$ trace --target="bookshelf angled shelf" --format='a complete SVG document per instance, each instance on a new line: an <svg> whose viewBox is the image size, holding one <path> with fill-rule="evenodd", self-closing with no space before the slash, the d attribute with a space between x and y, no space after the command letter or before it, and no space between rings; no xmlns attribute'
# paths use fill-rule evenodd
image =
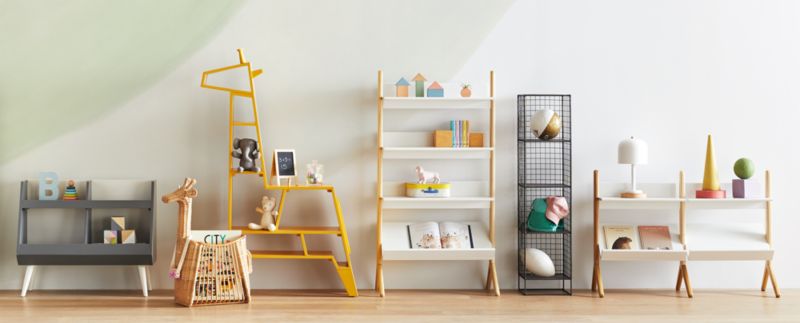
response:
<svg viewBox="0 0 800 323"><path fill-rule="evenodd" d="M495 249L489 240L488 232L484 224L477 222L463 222L471 226L474 248L470 249L410 249L407 227L411 222L384 222L383 227L382 253L384 260L389 261L410 260L408 261L423 260L433 260L437 261L456 260L490 260L494 259L495 253Z"/></svg>
<svg viewBox="0 0 800 323"><path fill-rule="evenodd" d="M495 129L494 72L489 72L489 97L460 98L456 97L433 98L427 97L394 97L384 96L383 72L378 70L377 106L378 110L377 135L377 228L376 236L377 252L376 289L381 296L385 296L383 277L384 261L399 260L431 261L452 260L480 260L489 262L486 289L492 288L495 295L500 294L495 264L494 232L495 198L495 167ZM384 211L393 209L422 210L467 209L488 209L488 226L474 222L469 222L473 230L473 249L410 249L406 222L383 222ZM451 198L406 198L403 183L387 181L383 178L384 160L489 160L488 181L452 181ZM384 111L405 111L419 113L426 111L447 111L477 110L479 114L487 111L488 129L484 129L485 137L484 147L458 148L433 148L432 132L406 131L384 131ZM426 221L428 215L420 213L419 222Z"/></svg>

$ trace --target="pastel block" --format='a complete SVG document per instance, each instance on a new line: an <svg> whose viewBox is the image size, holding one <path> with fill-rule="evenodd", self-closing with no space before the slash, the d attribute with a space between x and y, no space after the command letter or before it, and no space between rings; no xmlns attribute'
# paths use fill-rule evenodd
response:
<svg viewBox="0 0 800 323"><path fill-rule="evenodd" d="M453 145L452 134L453 132L449 130L434 130L434 146L439 148L446 147L452 147Z"/></svg>
<svg viewBox="0 0 800 323"><path fill-rule="evenodd" d="M697 190L696 193L696 198L701 199L722 199L726 198L726 191L724 190Z"/></svg>
<svg viewBox="0 0 800 323"><path fill-rule="evenodd" d="M484 137L483 133L477 132L475 133L470 133L469 136L469 147L484 147Z"/></svg>
<svg viewBox="0 0 800 323"><path fill-rule="evenodd" d="M121 233L121 243L124 244L134 244L136 243L136 239L135 230L122 230Z"/></svg>
<svg viewBox="0 0 800 323"><path fill-rule="evenodd" d="M104 230L104 244L117 244L118 242L118 231L112 230Z"/></svg>
<svg viewBox="0 0 800 323"><path fill-rule="evenodd" d="M444 97L444 90L442 89L430 89L429 87L427 94L428 97Z"/></svg>
<svg viewBox="0 0 800 323"><path fill-rule="evenodd" d="M763 194L760 183L754 180L750 179L745 180L743 179L733 179L732 184L733 198L759 198L763 197Z"/></svg>
<svg viewBox="0 0 800 323"><path fill-rule="evenodd" d="M116 217L111 217L111 230L120 231L121 231L126 229L125 224L125 217L115 216Z"/></svg>

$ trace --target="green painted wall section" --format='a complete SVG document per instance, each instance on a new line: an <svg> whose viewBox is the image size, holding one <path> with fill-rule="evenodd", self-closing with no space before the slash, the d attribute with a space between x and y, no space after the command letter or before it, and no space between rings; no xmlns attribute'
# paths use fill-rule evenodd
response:
<svg viewBox="0 0 800 323"><path fill-rule="evenodd" d="M238 0L165 0L110 1L96 0L50 1L0 0L0 164L48 140L98 117L154 83L213 36L237 10L243 2Z"/></svg>

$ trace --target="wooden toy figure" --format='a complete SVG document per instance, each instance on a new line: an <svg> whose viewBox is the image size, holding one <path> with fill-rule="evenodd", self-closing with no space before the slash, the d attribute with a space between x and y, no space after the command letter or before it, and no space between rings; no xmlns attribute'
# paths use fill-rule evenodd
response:
<svg viewBox="0 0 800 323"><path fill-rule="evenodd" d="M419 73L411 80L415 82L415 97L423 97L425 96L424 91L424 82L427 80Z"/></svg>
<svg viewBox="0 0 800 323"><path fill-rule="evenodd" d="M471 85L469 84L462 84L461 86L462 88L460 92L461 97L462 97L466 98L471 97L472 92L471 91Z"/></svg>
<svg viewBox="0 0 800 323"><path fill-rule="evenodd" d="M438 82L434 81L428 88L428 97L443 97L444 95L444 90L440 84Z"/></svg>
<svg viewBox="0 0 800 323"><path fill-rule="evenodd" d="M408 97L408 92L410 84L405 78L401 78L401 79L397 81L395 85L396 87L396 96L399 97Z"/></svg>

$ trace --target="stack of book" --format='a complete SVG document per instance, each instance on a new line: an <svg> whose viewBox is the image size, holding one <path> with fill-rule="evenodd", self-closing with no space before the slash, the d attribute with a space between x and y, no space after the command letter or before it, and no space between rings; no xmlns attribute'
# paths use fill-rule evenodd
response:
<svg viewBox="0 0 800 323"><path fill-rule="evenodd" d="M469 120L450 120L450 129L452 133L453 147L460 148L465 148L469 147Z"/></svg>

